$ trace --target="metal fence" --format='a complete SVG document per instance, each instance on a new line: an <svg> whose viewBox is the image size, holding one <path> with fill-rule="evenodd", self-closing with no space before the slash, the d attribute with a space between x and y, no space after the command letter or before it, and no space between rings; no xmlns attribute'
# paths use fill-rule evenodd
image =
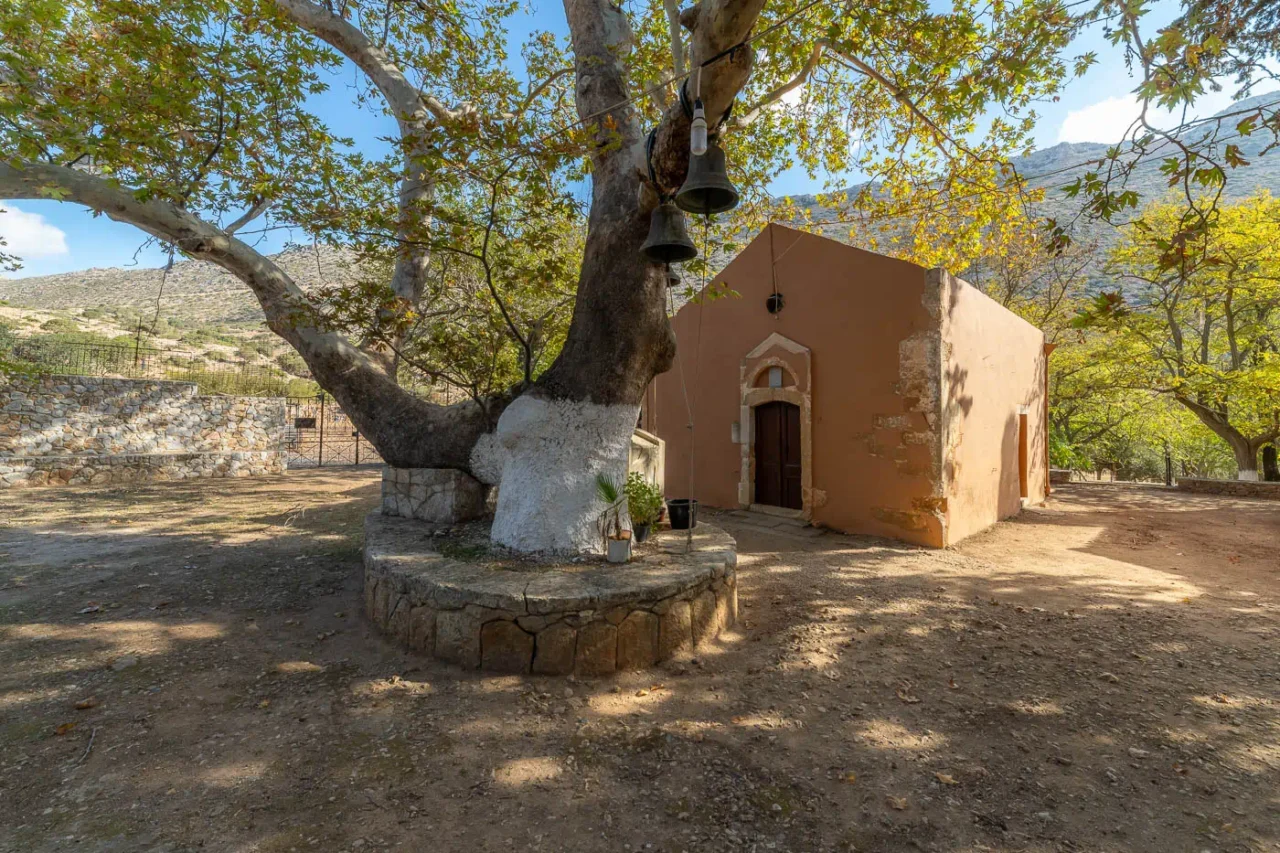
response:
<svg viewBox="0 0 1280 853"><path fill-rule="evenodd" d="M43 373L181 381L195 383L203 394L223 394L241 396L284 396L310 393L319 390L312 380L295 376L273 365L234 359L220 360L192 354L124 344L104 344L50 340L38 338L13 340L0 355L18 368Z"/></svg>
<svg viewBox="0 0 1280 853"><path fill-rule="evenodd" d="M349 418L328 395L323 393L314 396L286 398L286 422L284 446L290 468L304 468L351 465L380 465L383 461L374 447L359 434Z"/></svg>

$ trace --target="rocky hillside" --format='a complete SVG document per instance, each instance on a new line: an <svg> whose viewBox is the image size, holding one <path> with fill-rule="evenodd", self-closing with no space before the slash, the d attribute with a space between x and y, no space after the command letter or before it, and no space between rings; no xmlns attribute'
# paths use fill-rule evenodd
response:
<svg viewBox="0 0 1280 853"><path fill-rule="evenodd" d="M1019 171L1033 186L1045 189L1045 199L1037 205L1036 213L1066 223L1076 218L1081 202L1067 196L1062 188L1096 167L1096 161L1106 156L1109 146L1101 143L1062 143L1012 161ZM1227 144L1237 145L1250 165L1232 170L1224 194L1227 202L1250 196L1264 189L1280 196L1280 150L1265 150L1276 141L1269 131L1260 128L1248 137L1240 137L1234 128L1241 117L1222 117L1227 113L1233 114L1261 107L1275 109L1280 103L1280 92L1272 92L1240 101L1214 116L1221 119L1217 145L1220 151ZM1161 159L1178 153L1172 144L1140 161L1126 186L1140 193L1142 205L1173 192L1167 187L1167 178L1160 171ZM1115 227L1104 223L1081 223L1076 224L1074 235L1077 242L1098 244L1104 249L1116 241L1120 235ZM822 207L815 196L800 196L795 199L809 209L814 219L820 222L848 218L838 209ZM1194 142L1204 138L1218 122L1208 122L1189 129L1184 135L1185 141ZM823 232L834 239L850 241L849 224L834 223ZM863 185L854 185L846 190L851 197Z"/></svg>
<svg viewBox="0 0 1280 853"><path fill-rule="evenodd" d="M78 272L4 280L0 280L0 299L15 307L76 312L85 308L133 309L150 317L159 296L162 316L190 325L219 326L261 322L261 313L251 292L237 279L213 264L200 261L176 262L166 278L161 269L129 268L94 268ZM350 275L351 257L341 250L323 246L289 249L273 258L304 290L340 283ZM160 294L162 278L165 286Z"/></svg>

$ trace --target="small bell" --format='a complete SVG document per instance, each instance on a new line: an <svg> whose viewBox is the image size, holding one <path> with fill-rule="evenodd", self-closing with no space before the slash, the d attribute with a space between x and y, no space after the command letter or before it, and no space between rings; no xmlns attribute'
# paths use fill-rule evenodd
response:
<svg viewBox="0 0 1280 853"><path fill-rule="evenodd" d="M697 249L687 233L684 216L673 203L665 202L654 209L651 215L651 225L649 234L641 249L642 254L652 262L669 264L691 260L697 256Z"/></svg>
<svg viewBox="0 0 1280 853"><path fill-rule="evenodd" d="M739 194L727 176L725 154L718 144L712 142L708 147L705 154L691 156L686 181L677 194L675 200L676 205L686 212L703 215L708 215L733 209L738 205Z"/></svg>
<svg viewBox="0 0 1280 853"><path fill-rule="evenodd" d="M668 265L666 270L667 284L668 288L676 287L681 284L681 278L677 271Z"/></svg>

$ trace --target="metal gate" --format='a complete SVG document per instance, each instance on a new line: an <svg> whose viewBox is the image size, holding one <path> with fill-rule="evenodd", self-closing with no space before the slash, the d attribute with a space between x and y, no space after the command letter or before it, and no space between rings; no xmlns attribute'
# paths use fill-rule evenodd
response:
<svg viewBox="0 0 1280 853"><path fill-rule="evenodd" d="M286 425L284 443L289 468L303 468L348 465L382 464L382 460L373 446L359 434L348 417L326 393L310 397L286 397Z"/></svg>

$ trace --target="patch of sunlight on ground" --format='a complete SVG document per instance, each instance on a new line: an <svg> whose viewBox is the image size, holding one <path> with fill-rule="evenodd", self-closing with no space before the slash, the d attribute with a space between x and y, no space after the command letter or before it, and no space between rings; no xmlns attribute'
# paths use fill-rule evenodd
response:
<svg viewBox="0 0 1280 853"><path fill-rule="evenodd" d="M56 700L72 692L74 688L61 686L47 688L42 690L8 691L0 694L0 710L6 710L15 709L23 705Z"/></svg>
<svg viewBox="0 0 1280 853"><path fill-rule="evenodd" d="M934 602L919 598L900 597L886 604L868 611L872 615L918 615L924 610L933 606Z"/></svg>
<svg viewBox="0 0 1280 853"><path fill-rule="evenodd" d="M324 672L325 668L312 662L301 660L296 660L292 661L285 661L277 664L276 671L282 674L315 674Z"/></svg>
<svg viewBox="0 0 1280 853"><path fill-rule="evenodd" d="M419 696L431 694L436 691L429 682L406 680L397 675L386 678L375 679L354 683L351 692L354 697L365 699L381 699L396 695L409 696Z"/></svg>
<svg viewBox="0 0 1280 853"><path fill-rule="evenodd" d="M1006 704L1006 707L1015 713L1030 716L1047 717L1064 715L1065 711L1058 703L1048 700L1016 700Z"/></svg>
<svg viewBox="0 0 1280 853"><path fill-rule="evenodd" d="M493 770L494 781L499 784L514 787L551 781L564 773L558 760L548 756L508 760Z"/></svg>
<svg viewBox="0 0 1280 853"><path fill-rule="evenodd" d="M266 775L268 763L260 761L238 761L209 768L199 774L200 781L211 787L224 789L233 788L245 783L259 780Z"/></svg>
<svg viewBox="0 0 1280 853"><path fill-rule="evenodd" d="M1223 757L1227 763L1243 772L1257 774L1273 774L1280 766L1280 744L1274 743L1253 742L1228 749Z"/></svg>
<svg viewBox="0 0 1280 853"><path fill-rule="evenodd" d="M872 720L865 723L858 732L868 745L879 749L918 752L936 750L945 746L948 740L945 736L932 732L914 733L899 723L888 720Z"/></svg>
<svg viewBox="0 0 1280 853"><path fill-rule="evenodd" d="M1192 697L1192 702L1203 707L1217 711L1238 710L1248 708L1256 710L1269 709L1273 704L1272 700L1267 698L1247 695L1219 693L1208 695L1200 695Z"/></svg>
<svg viewBox="0 0 1280 853"><path fill-rule="evenodd" d="M149 645L157 643L169 644L178 641L195 641L217 639L225 635L223 626L210 622L194 622L170 625L148 620L122 620L106 622L92 622L81 625L65 626L48 623L28 623L10 626L4 629L4 634L11 640L48 641L80 641L87 640L100 641L107 639L118 644L144 641ZM167 650L163 648L154 651Z"/></svg>

